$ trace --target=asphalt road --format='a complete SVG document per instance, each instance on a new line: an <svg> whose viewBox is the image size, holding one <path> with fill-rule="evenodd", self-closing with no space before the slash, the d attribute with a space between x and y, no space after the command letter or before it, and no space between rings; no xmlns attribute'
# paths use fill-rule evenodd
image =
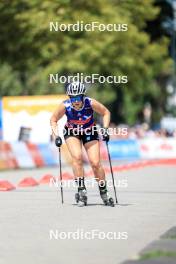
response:
<svg viewBox="0 0 176 264"><path fill-rule="evenodd" d="M140 251L150 242L156 239L168 229L172 227L176 221L176 166L160 166L156 167L148 167L141 169L122 172L115 174L118 195L119 205L114 208L103 206L100 198L98 194L98 189L96 185L88 188L89 201L87 207L76 207L74 199L74 187L64 187L64 206L60 201L60 194L58 190L55 186L42 186L23 188L18 188L14 191L8 192L0 192L0 264L46 264L50 263L55 264L61 263L92 264L96 263L107 264L117 264L129 259L134 259ZM46 169L0 172L0 179L6 179L15 184L23 177L31 176L37 179L49 172L56 177L59 171L55 168ZM110 234L116 236L115 238L107 236ZM113 190L111 187L110 192L113 196Z"/></svg>

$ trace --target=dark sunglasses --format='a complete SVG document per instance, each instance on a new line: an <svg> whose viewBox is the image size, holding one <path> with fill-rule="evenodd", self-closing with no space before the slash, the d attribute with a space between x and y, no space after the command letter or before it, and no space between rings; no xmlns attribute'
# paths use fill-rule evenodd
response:
<svg viewBox="0 0 176 264"><path fill-rule="evenodd" d="M81 102L83 99L83 95L79 95L75 96L70 96L70 99L72 103L77 102Z"/></svg>

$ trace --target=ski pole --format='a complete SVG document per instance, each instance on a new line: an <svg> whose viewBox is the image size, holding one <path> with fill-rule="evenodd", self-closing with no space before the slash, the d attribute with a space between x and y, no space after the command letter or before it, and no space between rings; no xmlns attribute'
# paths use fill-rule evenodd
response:
<svg viewBox="0 0 176 264"><path fill-rule="evenodd" d="M106 143L108 155L109 162L111 173L113 184L114 191L116 204L118 204L117 196L116 191L114 177L112 166L110 154L109 149L108 143L106 140Z"/></svg>
<svg viewBox="0 0 176 264"><path fill-rule="evenodd" d="M62 179L62 174L61 161L61 149L59 146L59 160L60 174L60 181L61 185L60 183L61 194L61 198L62 204L64 203L63 196L63 192Z"/></svg>
<svg viewBox="0 0 176 264"><path fill-rule="evenodd" d="M61 151L62 139L60 137L56 137L55 141L55 145L58 147L59 151L59 166L60 180L60 184L61 198L62 204L64 203L63 194L62 178L62 174L61 159Z"/></svg>

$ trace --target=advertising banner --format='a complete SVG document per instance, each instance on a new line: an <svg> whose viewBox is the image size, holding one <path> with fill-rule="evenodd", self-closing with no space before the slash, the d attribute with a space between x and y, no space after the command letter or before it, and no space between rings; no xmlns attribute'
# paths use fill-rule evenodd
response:
<svg viewBox="0 0 176 264"><path fill-rule="evenodd" d="M2 114L3 118L3 140L10 142L18 141L22 128L25 133L29 133L29 141L35 143L48 143L50 140L51 131L50 126L50 118L52 113L56 108L60 102L66 99L66 95L48 95L44 96L23 96L7 97L3 97L2 102L3 106L3 110ZM66 117L64 116L59 122L59 127L60 133L62 132ZM28 137L27 135L24 137Z"/></svg>
<svg viewBox="0 0 176 264"><path fill-rule="evenodd" d="M124 139L126 140L113 140L109 142L109 148L112 160L113 159L122 159L126 158L129 159L133 158L135 159L140 158L140 153L139 146L136 140L128 140Z"/></svg>
<svg viewBox="0 0 176 264"><path fill-rule="evenodd" d="M111 140L109 143L109 151L110 149L111 158L115 160L118 159L169 159L176 158L176 139L174 138L144 138L146 139L128 140ZM101 148L101 155L104 160L107 160L107 151L104 145L102 143Z"/></svg>
<svg viewBox="0 0 176 264"><path fill-rule="evenodd" d="M138 141L139 143L140 152L141 158L149 159L164 158L176 158L176 139L172 138L150 138L148 139L142 139Z"/></svg>

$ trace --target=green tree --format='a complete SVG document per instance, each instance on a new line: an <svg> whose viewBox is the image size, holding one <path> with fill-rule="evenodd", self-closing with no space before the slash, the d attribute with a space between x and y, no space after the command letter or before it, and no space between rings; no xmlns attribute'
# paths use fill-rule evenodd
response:
<svg viewBox="0 0 176 264"><path fill-rule="evenodd" d="M68 74L73 74L79 72L86 74L96 73L106 76L110 75L121 76L128 76L128 83L123 85L99 84L94 84L88 93L93 96L109 106L113 114L113 121L118 122L127 122L132 125L137 118L146 100L152 101L154 110L159 110L158 97L165 98L165 94L157 82L158 76L167 76L170 72L170 66L171 62L168 58L168 40L162 37L152 42L149 34L145 32L147 22L156 18L159 13L159 8L154 6L154 0L135 1L131 0L122 1L120 0L92 0L88 1L84 0L55 0L51 1L43 0L15 0L11 2L6 1L0 2L0 23L4 25L0 30L0 34L1 38L0 43L1 48L0 53L0 58L3 63L10 64L14 72L19 72L17 77L23 88L22 90L15 89L15 93L24 94L50 94L62 92L64 88L63 85L53 84L49 84L49 73ZM111 23L123 23L128 24L128 31L124 32L110 32L106 31L82 32L64 31L66 32L49 32L49 25L50 21L62 23L75 23L79 20L88 23L95 21L106 24Z"/></svg>

